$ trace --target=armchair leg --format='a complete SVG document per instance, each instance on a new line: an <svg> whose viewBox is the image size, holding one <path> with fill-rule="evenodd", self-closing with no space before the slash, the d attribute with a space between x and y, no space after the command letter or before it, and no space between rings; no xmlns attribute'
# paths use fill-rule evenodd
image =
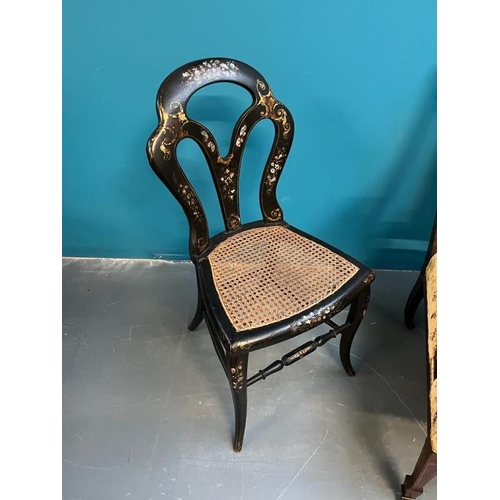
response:
<svg viewBox="0 0 500 500"><path fill-rule="evenodd" d="M351 346L356 333L366 312L370 298L370 287L368 286L355 298L350 307L347 320L351 325L347 330L342 333L340 343L340 358L343 366L346 372L349 376L354 376L355 372L351 364L350 355Z"/></svg>
<svg viewBox="0 0 500 500"><path fill-rule="evenodd" d="M420 303L424 297L424 292L425 272L428 264L433 255L437 252L437 215L436 214L426 254L420 273L408 297L404 312L404 320L405 324L408 329L413 329L415 326L414 320L415 314Z"/></svg>
<svg viewBox="0 0 500 500"><path fill-rule="evenodd" d="M203 299L202 299L200 291L198 287L198 292L197 307L194 315L192 320L191 321L188 326L189 331L194 331L200 324L203 319Z"/></svg>
<svg viewBox="0 0 500 500"><path fill-rule="evenodd" d="M415 326L414 320L415 314L420 303L423 299L424 295L424 275L420 273L408 297L407 302L405 306L404 313L404 320L405 324L408 329L413 329Z"/></svg>
<svg viewBox="0 0 500 500"><path fill-rule="evenodd" d="M429 437L427 437L425 441L413 472L411 476L406 475L402 489L402 500L414 499L423 493L423 488L437 473L437 454L432 451Z"/></svg>
<svg viewBox="0 0 500 500"><path fill-rule="evenodd" d="M248 353L243 354L233 355L228 357L229 379L234 406L235 418L234 451L237 452L241 451L242 447L246 423L247 409L247 379L248 357Z"/></svg>

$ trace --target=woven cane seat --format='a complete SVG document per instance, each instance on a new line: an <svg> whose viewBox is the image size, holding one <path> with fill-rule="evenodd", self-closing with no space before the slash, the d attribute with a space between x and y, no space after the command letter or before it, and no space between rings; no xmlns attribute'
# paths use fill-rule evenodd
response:
<svg viewBox="0 0 500 500"><path fill-rule="evenodd" d="M307 310L333 293L357 273L358 267L329 249L282 226L264 226L243 231L232 236L218 245L208 257L216 290L222 305L235 330L239 332L275 323Z"/></svg>
<svg viewBox="0 0 500 500"><path fill-rule="evenodd" d="M437 452L437 357L437 253L430 260L425 272L426 282L426 292L428 335L428 345L430 388L429 392L430 422L430 439L432 451Z"/></svg>

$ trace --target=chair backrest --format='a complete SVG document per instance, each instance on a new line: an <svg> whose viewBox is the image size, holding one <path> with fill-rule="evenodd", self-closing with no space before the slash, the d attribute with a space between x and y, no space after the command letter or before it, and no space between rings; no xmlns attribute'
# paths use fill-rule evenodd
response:
<svg viewBox="0 0 500 500"><path fill-rule="evenodd" d="M293 119L289 110L275 98L268 84L261 74L245 63L227 58L214 58L194 61L183 66L172 72L161 84L156 101L159 124L148 140L147 153L151 167L180 203L188 219L190 227L190 256L197 256L209 246L209 233L207 219L199 198L179 164L176 153L177 144L185 138L191 138L199 145L207 161L216 189L224 220L226 231L234 231L241 225L239 206L239 175L242 156L248 136L255 125L262 119L270 119L274 124L275 132L274 141L264 169L260 185L260 208L265 222L283 221L283 214L276 197L276 187L292 143L294 130ZM194 93L204 87L219 82L234 83L248 90L253 97L253 102L242 114L234 128L227 156L221 158L217 143L212 133L203 125L189 118L186 113L187 103Z"/></svg>

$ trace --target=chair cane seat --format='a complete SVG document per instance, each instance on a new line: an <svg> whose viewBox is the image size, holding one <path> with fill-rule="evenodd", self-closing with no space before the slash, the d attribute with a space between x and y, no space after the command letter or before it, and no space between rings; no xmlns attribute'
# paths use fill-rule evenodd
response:
<svg viewBox="0 0 500 500"><path fill-rule="evenodd" d="M327 248L282 226L265 226L240 232L219 244L208 256L216 290L222 305L235 330L239 332L272 324L307 310L333 293L357 273L358 267Z"/></svg>

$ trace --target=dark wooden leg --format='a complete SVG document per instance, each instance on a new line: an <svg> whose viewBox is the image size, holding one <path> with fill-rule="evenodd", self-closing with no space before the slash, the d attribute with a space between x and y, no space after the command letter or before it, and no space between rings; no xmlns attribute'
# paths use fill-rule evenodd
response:
<svg viewBox="0 0 500 500"><path fill-rule="evenodd" d="M351 325L347 330L342 333L340 343L340 359L345 370L349 376L354 376L355 372L350 361L350 353L352 342L362 320L366 312L370 298L370 287L368 286L355 298L350 307L347 320Z"/></svg>
<svg viewBox="0 0 500 500"><path fill-rule="evenodd" d="M234 407L235 418L234 451L239 452L242 448L246 422L247 410L247 379L248 357L248 353L243 354L230 355L228 359L229 377L229 381L231 389Z"/></svg>
<svg viewBox="0 0 500 500"><path fill-rule="evenodd" d="M201 293L198 286L198 293L197 306L196 311L193 318L190 323L189 322L188 328L190 331L194 331L200 324L203 319L203 300L201 296Z"/></svg>
<svg viewBox="0 0 500 500"><path fill-rule="evenodd" d="M437 251L437 214L435 215L433 226L425 258L419 275L408 297L404 312L404 320L407 328L412 329L415 327L414 318L419 305L423 299L424 293L425 271L430 260Z"/></svg>
<svg viewBox="0 0 500 500"><path fill-rule="evenodd" d="M424 295L424 276L421 271L409 295L404 311L404 318L405 324L407 328L412 329L415 327L414 318L415 314L420 303L423 299Z"/></svg>
<svg viewBox="0 0 500 500"><path fill-rule="evenodd" d="M402 500L414 499L423 493L423 488L437 473L437 454L432 451L429 437L427 437L421 451L413 472L411 476L406 475L402 489Z"/></svg>

